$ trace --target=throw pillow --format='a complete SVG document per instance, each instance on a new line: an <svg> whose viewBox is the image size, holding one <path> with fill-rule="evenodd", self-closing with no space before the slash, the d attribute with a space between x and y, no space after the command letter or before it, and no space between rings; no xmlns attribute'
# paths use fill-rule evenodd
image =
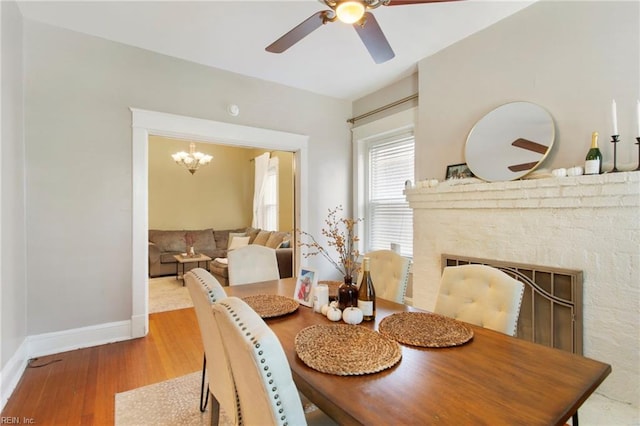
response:
<svg viewBox="0 0 640 426"><path fill-rule="evenodd" d="M279 232L275 231L273 232L272 232L267 241L265 245L268 247L276 249L281 243L289 234L286 232Z"/></svg>
<svg viewBox="0 0 640 426"><path fill-rule="evenodd" d="M252 243L252 244L265 246L271 234L271 231L263 231L261 230L255 238Z"/></svg>
<svg viewBox="0 0 640 426"><path fill-rule="evenodd" d="M250 236L250 244L253 244L255 239L257 236L260 230L252 227L248 227L245 232L246 232L246 235Z"/></svg>
<svg viewBox="0 0 640 426"><path fill-rule="evenodd" d="M248 245L250 237L246 236L235 236L231 239L231 243L229 246L228 251L231 251L238 248L243 247Z"/></svg>
<svg viewBox="0 0 640 426"><path fill-rule="evenodd" d="M234 237L244 237L248 235L244 232L229 232L228 237L228 241L227 250L229 250L232 244Z"/></svg>
<svg viewBox="0 0 640 426"><path fill-rule="evenodd" d="M289 240L283 240L279 245L279 246L275 248L279 249L290 248L291 246L291 241Z"/></svg>

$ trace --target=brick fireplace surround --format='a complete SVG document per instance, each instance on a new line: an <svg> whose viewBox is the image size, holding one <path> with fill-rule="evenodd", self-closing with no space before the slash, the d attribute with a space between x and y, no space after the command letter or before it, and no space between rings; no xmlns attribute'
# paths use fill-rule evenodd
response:
<svg viewBox="0 0 640 426"><path fill-rule="evenodd" d="M640 407L640 172L622 172L602 175L523 180L508 182L455 184L444 182L435 187L406 189L406 197L414 211L413 305L432 311L434 306L442 268L440 256L444 253L501 261L573 269L583 271L583 330L584 356L612 364L612 373L597 390L601 395Z"/></svg>

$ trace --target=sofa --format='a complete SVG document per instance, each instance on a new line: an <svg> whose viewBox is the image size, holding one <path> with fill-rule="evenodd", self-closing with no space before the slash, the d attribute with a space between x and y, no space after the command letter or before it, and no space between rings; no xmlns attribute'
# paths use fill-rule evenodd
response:
<svg viewBox="0 0 640 426"><path fill-rule="evenodd" d="M259 244L276 249L276 253L281 278L293 277L292 264L293 250L291 246L291 233L280 231L269 231L248 227L244 228L221 230L208 229L196 230L162 230L150 229L148 245L149 271L149 277L157 277L177 274L177 262L173 255L184 253L188 250L187 241L191 240L196 253L204 254L212 258L207 269L224 285L228 285L228 277L220 264L215 264L214 260L218 258L225 258L232 243L237 246L238 241L242 244ZM186 264L187 269L198 264ZM233 242L234 237L238 237L237 241Z"/></svg>

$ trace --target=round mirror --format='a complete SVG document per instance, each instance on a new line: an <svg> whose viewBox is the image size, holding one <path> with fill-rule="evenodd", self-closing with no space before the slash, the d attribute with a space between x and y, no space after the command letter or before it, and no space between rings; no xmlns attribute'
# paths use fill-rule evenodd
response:
<svg viewBox="0 0 640 426"><path fill-rule="evenodd" d="M465 149L465 157L468 166L475 176L487 181L506 181L520 178L532 171L545 159L552 147L555 136L555 130L552 118L545 109L535 104L527 102L513 102L498 107L479 120L471 130L467 138Z"/></svg>

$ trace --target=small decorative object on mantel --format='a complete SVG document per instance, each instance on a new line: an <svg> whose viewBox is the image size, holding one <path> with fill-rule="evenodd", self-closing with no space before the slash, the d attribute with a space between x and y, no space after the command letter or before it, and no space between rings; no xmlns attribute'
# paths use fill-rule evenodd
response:
<svg viewBox="0 0 640 426"><path fill-rule="evenodd" d="M636 137L636 145L638 145L638 165L636 169L634 170L639 171L640 171L640 100L637 100L637 115L636 119L637 121L637 131L638 137Z"/></svg>
<svg viewBox="0 0 640 426"><path fill-rule="evenodd" d="M586 156L584 174L602 174L602 155L598 147L597 141L598 137L598 132L593 132L592 137L591 146Z"/></svg>
<svg viewBox="0 0 640 426"><path fill-rule="evenodd" d="M344 283L338 288L338 307L341 311L350 306L357 307L358 295L358 287L351 282L357 275L359 268L357 262L359 255L357 247L358 238L355 233L357 223L363 219L338 218L338 212L343 210L341 205L334 209L330 209L324 223L328 226L322 229L322 234L326 237L328 246L334 248L338 255L338 261L334 260L326 249L310 234L304 231L298 230L300 235L309 238L312 242L303 242L301 237L298 245L308 251L302 255L306 258L320 254L332 264L344 276Z"/></svg>
<svg viewBox="0 0 640 426"><path fill-rule="evenodd" d="M617 167L617 143L620 142L619 135L616 134L611 136L612 140L611 142L613 145L613 167L611 171L612 172L617 172L619 171Z"/></svg>
<svg viewBox="0 0 640 426"><path fill-rule="evenodd" d="M446 180L453 179L461 179L475 177L473 173L469 168L466 163L456 164L447 166L446 173Z"/></svg>
<svg viewBox="0 0 640 426"><path fill-rule="evenodd" d="M614 99L612 102L612 125L613 133L611 137L612 138L611 142L613 145L614 152L613 153L613 167L611 172L618 172L617 165L617 143L620 141L617 123L617 109L616 102ZM602 173L602 171L599 172Z"/></svg>

